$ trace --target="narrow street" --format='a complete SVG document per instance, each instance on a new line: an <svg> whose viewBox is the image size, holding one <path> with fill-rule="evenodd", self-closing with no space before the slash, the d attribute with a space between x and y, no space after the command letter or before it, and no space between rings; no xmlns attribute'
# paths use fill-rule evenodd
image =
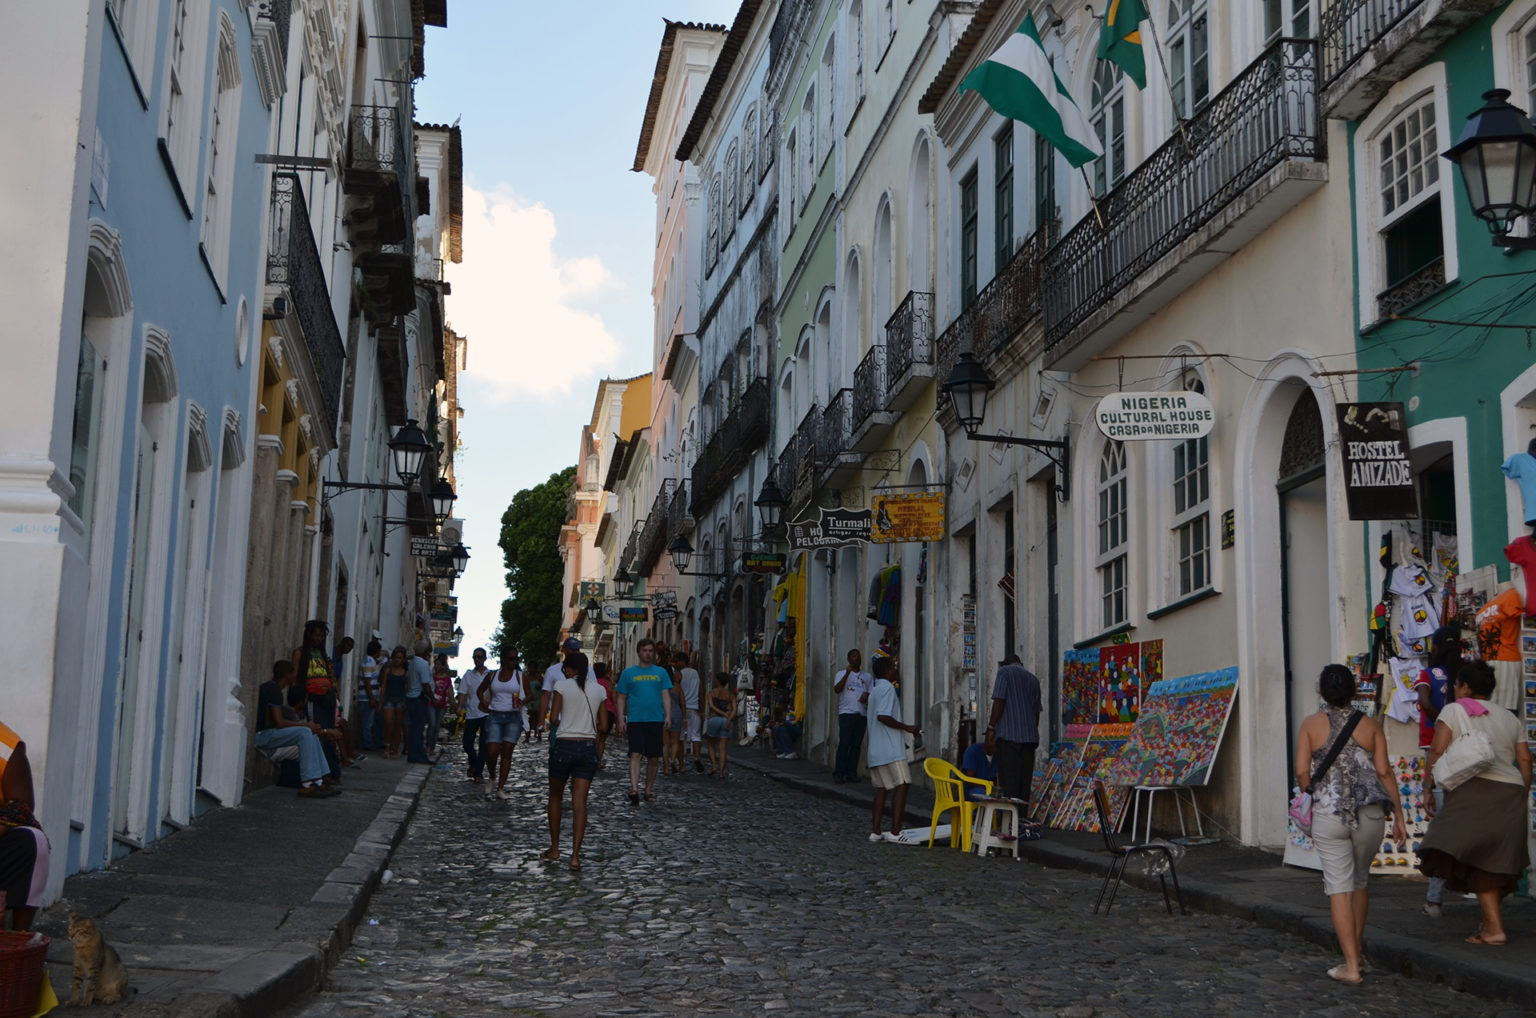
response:
<svg viewBox="0 0 1536 1018"><path fill-rule="evenodd" d="M1234 920L1199 914L1169 918L1156 896L1126 886L1108 919L1090 914L1100 880L1088 875L948 851L866 842L867 812L800 793L738 767L724 783L696 774L659 782L655 806L629 806L615 748L594 787L583 873L537 859L546 846L544 744L524 745L514 759L516 793L506 803L489 800L462 778L462 753L454 746L428 783L417 814L354 942L324 991L289 1018L339 1018L352 1015L471 1016L533 1013L588 1015L711 1013L1117 1016L1269 1014L1298 1015L1514 1015L1526 1012L1397 975L1373 974L1360 989L1334 984L1323 974L1334 958L1297 939Z"/></svg>

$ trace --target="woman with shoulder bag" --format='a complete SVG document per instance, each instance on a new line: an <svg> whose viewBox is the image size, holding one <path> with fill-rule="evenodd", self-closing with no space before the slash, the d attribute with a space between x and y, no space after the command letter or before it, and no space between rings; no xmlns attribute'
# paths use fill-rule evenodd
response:
<svg viewBox="0 0 1536 1018"><path fill-rule="evenodd" d="M1532 778L1532 761L1523 724L1510 711L1487 701L1495 686L1494 670L1484 661L1463 664L1453 679L1456 700L1442 708L1435 725L1435 736L1425 755L1437 785L1445 791L1443 807L1436 813L1429 800L1424 805L1434 819L1419 851L1420 870L1428 876L1442 878L1450 891L1476 893L1482 913L1478 932L1466 939L1470 944L1495 946L1506 944L1500 904L1502 896L1513 891L1529 861L1526 828L1526 801Z"/></svg>
<svg viewBox="0 0 1536 1018"><path fill-rule="evenodd" d="M595 680L588 680L588 660L583 653L568 652L562 664L562 679L553 687L549 711L557 736L551 740L548 765L549 791L547 808L550 846L541 857L548 861L559 861L559 842L563 796L567 782L571 787L572 811L572 850L569 867L572 872L580 872L582 847L586 828L588 793L598 767L597 739L608 730L609 720L606 704L606 690Z"/></svg>
<svg viewBox="0 0 1536 1018"><path fill-rule="evenodd" d="M1318 682L1324 708L1306 719L1301 726L1295 755L1297 784L1313 796L1311 837L1322 864L1325 893L1329 896L1331 917L1345 961L1327 971L1330 978L1356 986L1361 983L1362 939L1368 908L1367 884L1371 861L1380 845L1388 802L1392 808L1394 841L1401 845L1407 840L1406 826L1387 752L1385 735L1379 723L1350 707L1355 694L1355 675L1343 665L1331 664L1324 668Z"/></svg>

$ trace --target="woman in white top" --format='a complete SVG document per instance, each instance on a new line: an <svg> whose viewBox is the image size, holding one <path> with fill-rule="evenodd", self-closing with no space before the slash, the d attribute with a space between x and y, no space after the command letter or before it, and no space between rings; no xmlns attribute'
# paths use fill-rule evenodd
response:
<svg viewBox="0 0 1536 1018"><path fill-rule="evenodd" d="M1486 662L1476 661L1461 665L1452 680L1456 701L1443 707L1436 721L1434 738L1425 755L1430 769L1458 737L1477 731L1489 737L1495 751L1494 763L1456 788L1445 792L1444 804L1436 816L1431 797L1425 799L1425 810L1435 817L1419 849L1420 868L1427 876L1442 877L1450 891L1476 893L1482 913L1479 930L1466 941L1476 945L1504 945L1507 939L1501 916L1501 896L1514 891L1529 860L1526 829L1526 801L1532 778L1532 758L1526 740L1525 725L1506 709L1487 701L1496 686L1494 672Z"/></svg>
<svg viewBox="0 0 1536 1018"><path fill-rule="evenodd" d="M587 657L579 652L567 652L562 667L563 678L554 686L550 701L550 717L556 726L557 738L552 741L549 759L549 792L548 809L550 848L541 856L548 861L558 861L562 798L567 780L571 785L573 824L573 847L569 867L574 873L581 870L580 854L585 830L588 792L598 766L596 742L599 733L606 733L609 722L606 706L606 691L600 683L589 677Z"/></svg>
<svg viewBox="0 0 1536 1018"><path fill-rule="evenodd" d="M523 672L518 666L518 654L514 648L503 646L500 655L500 666L495 672L487 672L477 691L477 697L486 715L486 759L487 773L497 780L487 785L486 796L504 798L512 754L519 740L523 724L522 709L527 693Z"/></svg>

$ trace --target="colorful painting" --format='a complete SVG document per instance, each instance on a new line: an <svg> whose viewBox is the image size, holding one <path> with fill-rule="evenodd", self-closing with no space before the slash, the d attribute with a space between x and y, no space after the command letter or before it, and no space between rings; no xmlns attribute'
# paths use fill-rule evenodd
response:
<svg viewBox="0 0 1536 1018"><path fill-rule="evenodd" d="M1062 723L1067 726L1078 725L1090 725L1096 722L1100 679L1100 650L1096 648L1082 650L1069 650L1065 652L1062 679Z"/></svg>
<svg viewBox="0 0 1536 1018"><path fill-rule="evenodd" d="M1100 724L1127 724L1136 720L1142 688L1140 676L1141 660L1139 644L1124 644L1102 648L1100 652L1100 677L1099 700L1096 722Z"/></svg>
<svg viewBox="0 0 1536 1018"><path fill-rule="evenodd" d="M1100 776L1108 764L1120 754L1130 733L1132 725L1115 723L1095 726L1089 740L1083 745L1077 770L1068 783L1048 825L1057 829L1098 833L1100 827L1092 796L1092 782ZM1118 829L1132 797L1131 788L1109 785L1107 789L1110 822Z"/></svg>
<svg viewBox="0 0 1536 1018"><path fill-rule="evenodd" d="M1120 755L1103 767L1106 784L1160 786L1207 784L1235 697L1238 672L1236 667L1155 682L1146 691L1137 720Z"/></svg>
<svg viewBox="0 0 1536 1018"><path fill-rule="evenodd" d="M1141 658L1141 687L1143 695L1150 686L1163 679L1163 641L1159 639L1140 642Z"/></svg>
<svg viewBox="0 0 1536 1018"><path fill-rule="evenodd" d="M1050 744L1048 762L1032 787L1032 798L1030 819L1040 823L1045 822L1060 799L1071 776L1075 772L1083 743L1069 740Z"/></svg>

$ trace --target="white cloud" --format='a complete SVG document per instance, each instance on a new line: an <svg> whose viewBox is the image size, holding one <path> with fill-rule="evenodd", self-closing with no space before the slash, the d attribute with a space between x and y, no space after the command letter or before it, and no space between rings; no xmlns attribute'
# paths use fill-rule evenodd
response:
<svg viewBox="0 0 1536 1018"><path fill-rule="evenodd" d="M494 405L519 397L556 398L617 363L621 346L598 314L576 306L624 285L596 256L563 258L552 248L557 232L554 214L544 204L529 202L505 191L488 193L468 186L464 187L464 262L447 268L452 291L447 304L448 319L456 332L468 338L467 375L485 385L484 396Z"/></svg>

